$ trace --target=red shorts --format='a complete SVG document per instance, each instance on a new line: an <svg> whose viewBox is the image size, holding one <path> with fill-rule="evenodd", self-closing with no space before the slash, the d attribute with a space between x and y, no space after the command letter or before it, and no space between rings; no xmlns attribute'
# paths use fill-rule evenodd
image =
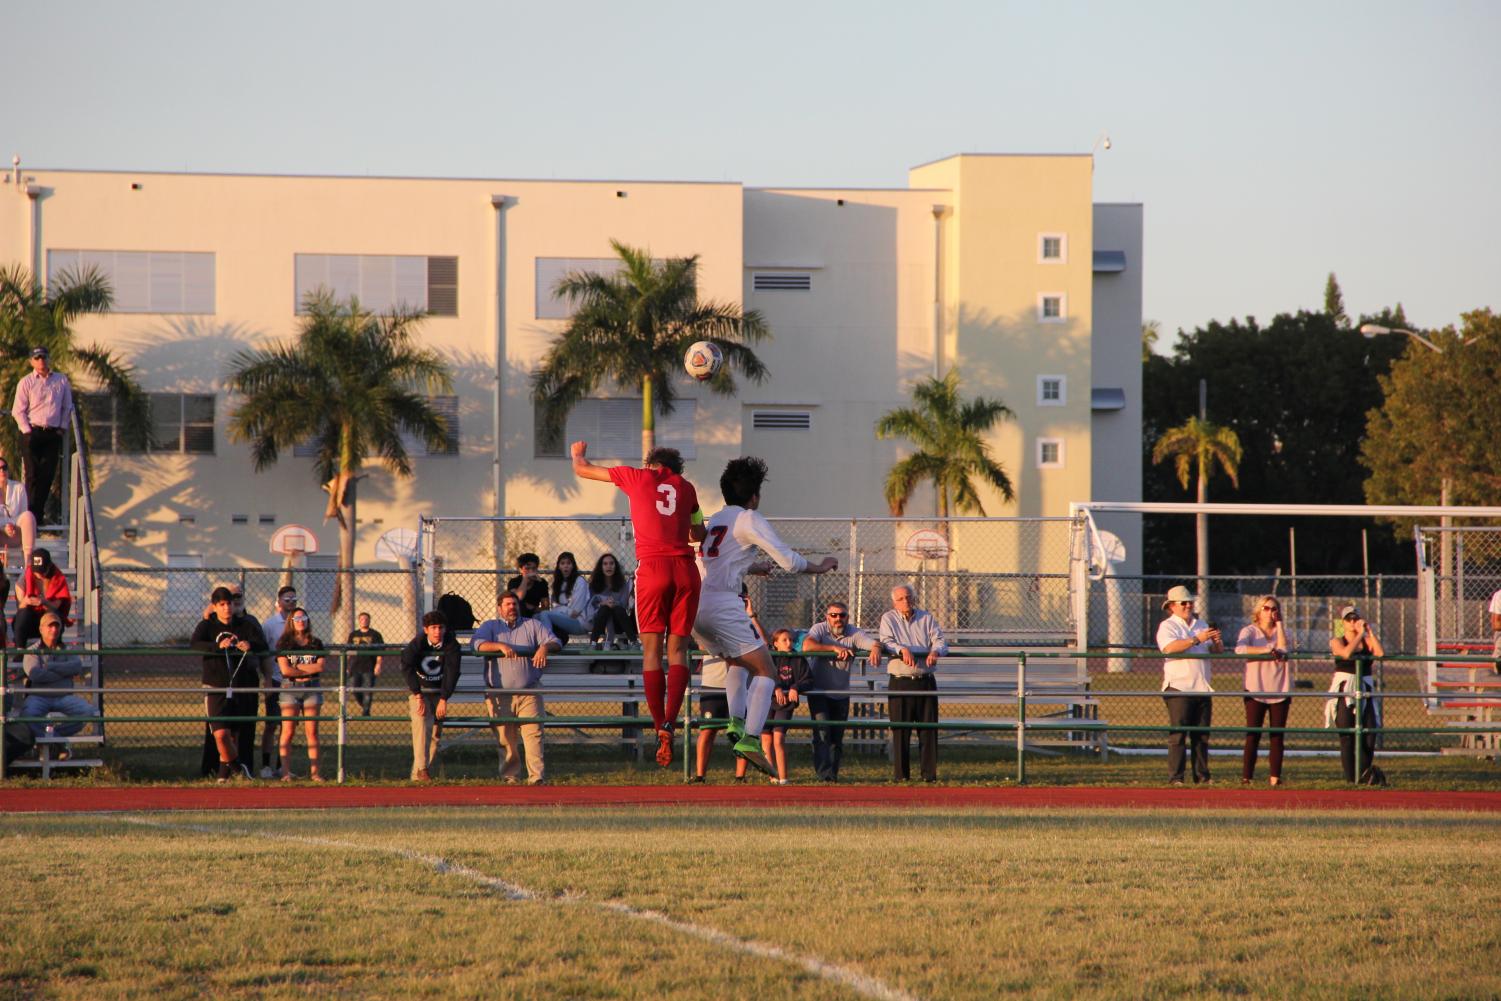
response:
<svg viewBox="0 0 1501 1001"><path fill-rule="evenodd" d="M636 614L639 633L646 634L668 634L685 637L690 636L699 605L701 580L694 558L686 557L649 557L641 560L636 573Z"/></svg>

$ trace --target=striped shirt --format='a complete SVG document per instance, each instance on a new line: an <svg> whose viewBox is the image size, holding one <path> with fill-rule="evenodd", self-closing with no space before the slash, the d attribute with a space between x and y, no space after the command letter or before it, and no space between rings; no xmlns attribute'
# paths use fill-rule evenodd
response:
<svg viewBox="0 0 1501 1001"><path fill-rule="evenodd" d="M12 413L21 434L29 434L36 427L64 428L73 407L71 387L67 377L56 371L52 371L44 378L33 372L23 377L18 383Z"/></svg>
<svg viewBox="0 0 1501 1001"><path fill-rule="evenodd" d="M894 608L883 614L879 624L879 637L884 650L895 658L888 663L888 673L893 676L917 677L932 674L934 669L925 665L926 654L932 651L944 656L949 650L940 628L930 613L920 609L914 610L910 619ZM909 668L900 658L900 646L909 649L915 658L916 664Z"/></svg>

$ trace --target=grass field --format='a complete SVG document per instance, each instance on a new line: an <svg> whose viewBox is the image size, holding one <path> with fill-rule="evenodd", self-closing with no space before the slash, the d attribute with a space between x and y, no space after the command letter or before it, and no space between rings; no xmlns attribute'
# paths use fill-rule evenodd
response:
<svg viewBox="0 0 1501 1001"><path fill-rule="evenodd" d="M1494 998L1501 993L1501 820L1493 815L1167 811L735 810L706 814L682 809L501 811L448 809L127 816L14 816L0 819L9 922L0 950L0 994L9 998L521 997L810 999L863 997L1328 997Z"/></svg>

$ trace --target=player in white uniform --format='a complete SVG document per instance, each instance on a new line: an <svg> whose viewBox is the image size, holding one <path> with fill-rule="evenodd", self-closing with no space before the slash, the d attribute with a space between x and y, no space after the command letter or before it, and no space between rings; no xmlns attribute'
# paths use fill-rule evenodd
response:
<svg viewBox="0 0 1501 1001"><path fill-rule="evenodd" d="M773 696L775 667L764 640L752 625L740 592L745 574L769 572L770 565L756 563L756 549L762 550L786 571L819 574L837 569L837 560L831 556L814 565L784 544L758 509L767 467L762 459L742 456L729 462L719 482L727 506L707 520L699 557L703 585L693 634L698 645L729 662L726 686L731 721L729 727L735 753L768 774L772 771L762 752L760 738Z"/></svg>

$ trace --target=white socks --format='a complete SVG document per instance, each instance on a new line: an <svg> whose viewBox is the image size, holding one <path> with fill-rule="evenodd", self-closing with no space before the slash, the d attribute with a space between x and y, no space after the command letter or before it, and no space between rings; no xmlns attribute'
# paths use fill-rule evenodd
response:
<svg viewBox="0 0 1501 1001"><path fill-rule="evenodd" d="M751 736L758 736L762 733L768 715L776 685L772 678L757 676L750 681L746 722L746 735Z"/></svg>
<svg viewBox="0 0 1501 1001"><path fill-rule="evenodd" d="M732 663L727 666L726 689L730 718L744 720L747 715L747 682L751 674L745 667Z"/></svg>

